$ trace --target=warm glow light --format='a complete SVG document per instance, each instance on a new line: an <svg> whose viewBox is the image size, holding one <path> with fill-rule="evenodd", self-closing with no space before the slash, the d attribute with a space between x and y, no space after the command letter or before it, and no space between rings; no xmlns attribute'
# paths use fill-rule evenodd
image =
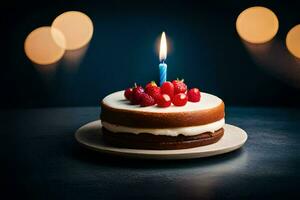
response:
<svg viewBox="0 0 300 200"><path fill-rule="evenodd" d="M160 44L160 48L159 57L160 61L162 61L166 60L167 56L167 44L165 32L163 32L161 38Z"/></svg>
<svg viewBox="0 0 300 200"><path fill-rule="evenodd" d="M294 55L295 57L300 58L300 24L299 24L295 26L288 32L286 39L286 45L290 53Z"/></svg>
<svg viewBox="0 0 300 200"><path fill-rule="evenodd" d="M246 9L242 12L238 17L236 21L236 28L238 33L241 38L248 42L253 43L264 43L270 41L276 34L278 30L279 26L278 20L275 14L269 9L264 7L257 6Z"/></svg>
<svg viewBox="0 0 300 200"><path fill-rule="evenodd" d="M89 43L92 37L93 33L93 24L91 20L88 16L81 12L75 11L69 11L60 15L53 21L52 26L53 27L61 31L64 35L66 39L66 43L65 46L58 40L54 38L58 45L67 50L75 50L83 47Z"/></svg>
<svg viewBox="0 0 300 200"><path fill-rule="evenodd" d="M62 45L66 44L65 43L64 35L58 30L54 28L48 27L44 26L46 27L41 27L34 30L28 35L25 41L24 46L25 53L30 60L36 64L43 65L48 65L53 64L60 60L63 56L65 51L62 47L58 46L56 42L54 41L54 37L58 40L59 40Z"/></svg>

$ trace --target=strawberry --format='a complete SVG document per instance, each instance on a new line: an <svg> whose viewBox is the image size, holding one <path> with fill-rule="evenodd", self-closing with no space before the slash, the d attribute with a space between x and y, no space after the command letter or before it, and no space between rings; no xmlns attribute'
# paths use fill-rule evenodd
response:
<svg viewBox="0 0 300 200"><path fill-rule="evenodd" d="M166 94L171 98L173 98L174 94L174 87L172 83L168 81L167 81L163 83L160 89L161 89L161 94Z"/></svg>
<svg viewBox="0 0 300 200"><path fill-rule="evenodd" d="M149 87L146 91L146 93L152 97L156 100L161 96L161 92L160 87L156 87L158 86L154 87Z"/></svg>
<svg viewBox="0 0 300 200"><path fill-rule="evenodd" d="M178 80L173 80L172 83L174 86L174 94L183 93L185 93L187 90L187 86L184 82L184 79L181 80L177 79Z"/></svg>
<svg viewBox="0 0 300 200"><path fill-rule="evenodd" d="M150 88L147 92L147 94L148 94L156 100L160 97L161 93L160 87L154 87Z"/></svg>
<svg viewBox="0 0 300 200"><path fill-rule="evenodd" d="M140 106L143 107L155 105L155 101L154 98L149 95L145 93L142 93L141 95Z"/></svg>
<svg viewBox="0 0 300 200"><path fill-rule="evenodd" d="M158 97L157 104L159 107L169 107L171 104L171 100L170 96L166 94L162 94L160 97L159 99Z"/></svg>
<svg viewBox="0 0 300 200"><path fill-rule="evenodd" d="M131 88L129 88L125 90L124 95L126 99L130 101L132 97L133 89Z"/></svg>
<svg viewBox="0 0 300 200"><path fill-rule="evenodd" d="M131 103L135 105L140 104L141 99L141 95L144 93L144 89L140 86L137 86L136 83L133 89L131 101Z"/></svg>
<svg viewBox="0 0 300 200"><path fill-rule="evenodd" d="M152 81L148 83L145 87L145 92L148 93L147 91L152 88L155 87L157 87L157 83L156 85L155 81Z"/></svg>
<svg viewBox="0 0 300 200"><path fill-rule="evenodd" d="M201 98L201 96L200 92L198 88L193 88L189 90L187 94L188 96L188 101L193 102L199 102Z"/></svg>
<svg viewBox="0 0 300 200"><path fill-rule="evenodd" d="M188 100L188 98L186 94L182 93L180 93L176 94L173 98L172 103L176 106L182 106L186 105L186 104Z"/></svg>

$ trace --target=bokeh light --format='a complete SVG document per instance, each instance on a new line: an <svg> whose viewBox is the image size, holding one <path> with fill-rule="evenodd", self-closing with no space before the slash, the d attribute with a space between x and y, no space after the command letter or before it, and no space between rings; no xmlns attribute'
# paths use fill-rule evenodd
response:
<svg viewBox="0 0 300 200"><path fill-rule="evenodd" d="M300 58L300 24L299 24L295 26L288 32L288 33L286 37L286 44L287 48L291 54L293 54L295 57Z"/></svg>
<svg viewBox="0 0 300 200"><path fill-rule="evenodd" d="M58 42L59 40L62 45L65 45L65 39L63 34L58 30L54 28L47 26L43 27L41 27L34 30L29 34L25 40L24 45L24 47L25 53L30 60L34 63L40 65L48 65L53 64L57 62L63 57L65 50L65 49L58 45L57 44L54 40L55 37Z"/></svg>
<svg viewBox="0 0 300 200"><path fill-rule="evenodd" d="M236 28L239 35L242 39L248 42L258 44L267 42L271 40L275 36L277 32L279 27L279 23L277 18L275 14L269 9L264 7L258 6L254 6L256 7L251 7L243 11L238 17L236 21Z"/></svg>
<svg viewBox="0 0 300 200"><path fill-rule="evenodd" d="M81 12L75 11L70 11L63 13L60 15L53 21L52 26L53 27L60 30L64 35L66 40L66 42L65 46L61 42L61 41L55 39L58 45L67 50L73 50L78 49L83 47L89 43L92 37L93 33L93 24L91 20L88 16Z"/></svg>

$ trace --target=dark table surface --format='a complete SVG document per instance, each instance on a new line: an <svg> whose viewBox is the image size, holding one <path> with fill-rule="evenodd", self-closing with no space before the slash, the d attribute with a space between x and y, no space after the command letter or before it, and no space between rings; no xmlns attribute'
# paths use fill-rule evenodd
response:
<svg viewBox="0 0 300 200"><path fill-rule="evenodd" d="M280 108L248 108L232 107L226 109L226 117L227 123L233 124L245 129L249 137L244 147L234 152L214 157L179 161L164 161L136 160L112 157L85 149L77 144L74 138L74 132L81 126L98 118L100 110L99 108L59 108L43 109L9 110L1 111L0 117L1 123L1 181L1 196L6 195L23 199L139 199L237 199L248 197L254 199L294 196L298 193L300 173L298 169L300 162L300 132L300 110Z"/></svg>

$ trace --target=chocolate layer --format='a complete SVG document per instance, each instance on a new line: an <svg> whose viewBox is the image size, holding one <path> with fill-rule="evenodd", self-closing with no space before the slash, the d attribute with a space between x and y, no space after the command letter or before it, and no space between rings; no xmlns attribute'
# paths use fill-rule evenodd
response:
<svg viewBox="0 0 300 200"><path fill-rule="evenodd" d="M171 136L159 135L155 135L147 133L134 134L132 133L115 133L111 132L104 128L102 128L103 132L103 138L105 142L113 146L128 148L141 149L165 150L170 149L180 149L191 148L211 144L216 142L223 136L224 132L223 128L218 130L213 133L209 132L204 133L193 136L186 136L180 135L175 137Z"/></svg>
<svg viewBox="0 0 300 200"><path fill-rule="evenodd" d="M101 105L102 108L100 117L102 121L105 121L114 124L132 127L140 128L160 128L181 127L202 125L214 122L223 119L225 115L224 110L225 106L223 102L214 108L202 110L187 112L171 112L167 113L147 112L128 110L116 109L109 106L102 102Z"/></svg>

